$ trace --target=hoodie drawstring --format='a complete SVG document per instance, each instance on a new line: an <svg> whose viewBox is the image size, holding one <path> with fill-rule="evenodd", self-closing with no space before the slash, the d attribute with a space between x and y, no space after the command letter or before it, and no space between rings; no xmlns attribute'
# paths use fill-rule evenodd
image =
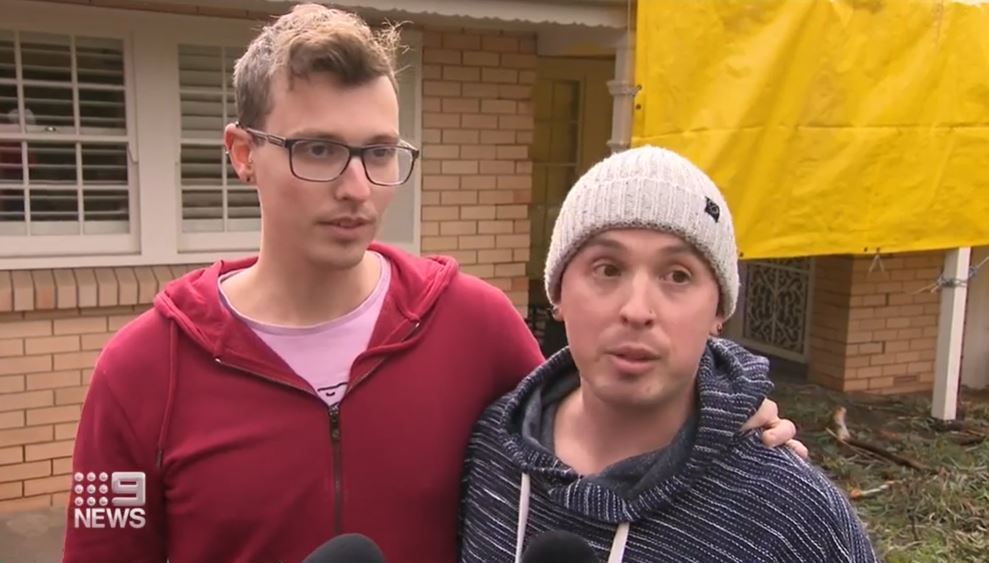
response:
<svg viewBox="0 0 989 563"><path fill-rule="evenodd" d="M526 473L522 473L520 486L519 513L517 528L517 538L515 558L515 563L521 563L525 533L527 527L530 504L531 484L531 477ZM607 563L622 563L630 529L630 524L622 522L617 527L608 558Z"/></svg>
<svg viewBox="0 0 989 563"><path fill-rule="evenodd" d="M522 473L520 487L519 514L517 528L517 538L515 559L515 563L521 563L521 559L528 517L531 482L530 476L526 473Z"/></svg>
<svg viewBox="0 0 989 563"><path fill-rule="evenodd" d="M163 451L171 416L171 412L173 404L178 370L178 355L177 351L178 341L178 324L172 321L170 333L168 383L168 387L164 409L163 418L158 439L157 446L155 463L156 469L160 470L163 456Z"/></svg>

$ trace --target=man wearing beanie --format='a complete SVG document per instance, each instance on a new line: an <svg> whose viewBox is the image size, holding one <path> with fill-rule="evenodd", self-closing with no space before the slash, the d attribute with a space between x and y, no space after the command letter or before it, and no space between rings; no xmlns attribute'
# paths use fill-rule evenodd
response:
<svg viewBox="0 0 989 563"><path fill-rule="evenodd" d="M578 534L607 563L800 561L805 562L877 561L868 537L846 498L822 473L785 448L766 448L744 424L771 390L767 360L715 335L735 310L739 286L736 245L731 214L721 193L704 173L680 155L655 147L642 147L615 154L591 168L569 192L553 230L544 279L555 317L565 324L569 344L523 380L516 390L488 408L476 428L468 450L463 516L462 563L519 562L537 535L557 529Z"/></svg>

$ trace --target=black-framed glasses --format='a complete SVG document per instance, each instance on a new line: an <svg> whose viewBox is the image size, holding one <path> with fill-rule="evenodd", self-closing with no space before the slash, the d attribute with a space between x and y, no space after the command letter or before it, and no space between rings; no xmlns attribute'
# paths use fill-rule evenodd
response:
<svg viewBox="0 0 989 563"><path fill-rule="evenodd" d="M349 165L352 158L357 156L361 159L367 179L373 184L381 186L397 186L405 183L410 178L420 151L410 145L385 143L360 146L353 146L331 140L314 138L286 138L243 126L237 125L253 137L287 149L291 173L299 179L316 182L328 182L340 177Z"/></svg>

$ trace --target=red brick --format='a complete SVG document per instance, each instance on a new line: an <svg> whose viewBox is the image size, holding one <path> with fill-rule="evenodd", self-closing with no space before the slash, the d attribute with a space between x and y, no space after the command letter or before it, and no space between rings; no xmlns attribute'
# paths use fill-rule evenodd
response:
<svg viewBox="0 0 989 563"><path fill-rule="evenodd" d="M422 219L430 221L439 221L456 220L460 219L460 213L458 207L442 206L422 207Z"/></svg>
<svg viewBox="0 0 989 563"><path fill-rule="evenodd" d="M893 383L893 377L881 377L879 378L874 378L869 380L869 390L881 388L891 387Z"/></svg>
<svg viewBox="0 0 989 563"><path fill-rule="evenodd" d="M479 143L480 131L476 130L462 129L445 129L443 132L443 142L446 144L460 144L475 145Z"/></svg>
<svg viewBox="0 0 989 563"><path fill-rule="evenodd" d="M20 428L25 426L25 418L24 411L18 410L20 411L0 412L0 429L15 428Z"/></svg>
<svg viewBox="0 0 989 563"><path fill-rule="evenodd" d="M527 206L521 205L505 205L501 206L498 206L496 212L496 218L501 219L522 219L528 217L528 210Z"/></svg>
<svg viewBox="0 0 989 563"><path fill-rule="evenodd" d="M460 146L453 144L444 144L440 145L436 144L432 144L423 146L423 158L434 159L456 159L460 157Z"/></svg>
<svg viewBox="0 0 989 563"><path fill-rule="evenodd" d="M454 66L443 66L443 79L447 81L472 82L478 82L481 78L481 69L476 67Z"/></svg>
<svg viewBox="0 0 989 563"><path fill-rule="evenodd" d="M462 62L460 50L447 49L424 48L422 52L422 60L424 63L439 64L447 64L458 65Z"/></svg>
<svg viewBox="0 0 989 563"><path fill-rule="evenodd" d="M478 234L510 234L514 232L514 225L512 221L481 221L478 225Z"/></svg>
<svg viewBox="0 0 989 563"><path fill-rule="evenodd" d="M0 339L21 338L41 336L47 336L52 334L52 321L48 320L33 320L29 321L10 321L0 322Z"/></svg>
<svg viewBox="0 0 989 563"><path fill-rule="evenodd" d="M53 332L55 335L66 334L77 334L98 333L107 332L108 329L106 317L101 316L99 317L85 317L61 319L55 319L53 322Z"/></svg>
<svg viewBox="0 0 989 563"><path fill-rule="evenodd" d="M40 495L42 496L27 497L5 501L0 501L0 512L4 513L21 512L33 510L51 506L51 495ZM98 0L101 4L108 3L107 0Z"/></svg>
<svg viewBox="0 0 989 563"><path fill-rule="evenodd" d="M481 49L481 36L456 33L444 33L442 46L448 49L467 50L477 50Z"/></svg>
<svg viewBox="0 0 989 563"><path fill-rule="evenodd" d="M497 215L497 210L496 206L486 205L484 206L466 206L461 208L461 217L464 219L480 220L485 219L494 219Z"/></svg>
<svg viewBox="0 0 989 563"><path fill-rule="evenodd" d="M445 113L468 113L475 114L479 112L481 105L479 104L479 100L470 98L444 98L442 101L442 111Z"/></svg>
<svg viewBox="0 0 989 563"><path fill-rule="evenodd" d="M115 332L121 329L139 316L136 314L131 314L129 315L109 315L106 320L107 324L106 329L111 332Z"/></svg>
<svg viewBox="0 0 989 563"><path fill-rule="evenodd" d="M490 264L475 264L471 265L463 266L462 271L467 274L482 278L490 278L494 273L494 266Z"/></svg>
<svg viewBox="0 0 989 563"><path fill-rule="evenodd" d="M35 426L53 423L67 422L79 420L81 410L80 405L68 405L27 410L27 426Z"/></svg>
<svg viewBox="0 0 989 563"><path fill-rule="evenodd" d="M481 174L486 174L499 175L506 174L506 175L514 173L514 164L512 161L498 160L482 160L480 163L480 170Z"/></svg>
<svg viewBox="0 0 989 563"><path fill-rule="evenodd" d="M52 390L42 390L0 395L0 412L50 406L53 405L54 399Z"/></svg>
<svg viewBox="0 0 989 563"><path fill-rule="evenodd" d="M472 205L477 203L478 199L478 192L474 191L450 191L441 193L441 203L444 205ZM467 219L471 217L461 216L462 218Z"/></svg>
<svg viewBox="0 0 989 563"><path fill-rule="evenodd" d="M495 275L500 277L523 276L526 274L526 264L513 263L515 264L500 264L495 267ZM505 288L505 290L511 290L511 285Z"/></svg>
<svg viewBox="0 0 989 563"><path fill-rule="evenodd" d="M27 463L23 463L11 465L0 466L0 482L18 481L38 477L43 477L51 475L51 463L47 460Z"/></svg>
<svg viewBox="0 0 989 563"><path fill-rule="evenodd" d="M8 446L20 445L50 441L53 439L53 430L51 426L43 426L39 427L20 428L0 431L0 448Z"/></svg>
<svg viewBox="0 0 989 563"><path fill-rule="evenodd" d="M531 175L506 175L497 177L497 189L512 190L529 192L532 188L532 179Z"/></svg>
<svg viewBox="0 0 989 563"><path fill-rule="evenodd" d="M498 53L481 51L467 51L463 53L463 64L473 66L499 66L500 62L500 57Z"/></svg>
<svg viewBox="0 0 989 563"><path fill-rule="evenodd" d="M461 148L463 158L467 159L486 160L494 159L496 154L496 147L491 145L466 145Z"/></svg>
<svg viewBox="0 0 989 563"><path fill-rule="evenodd" d="M80 350L80 337L77 335L67 335L63 336L58 336L29 338L25 342L25 353L28 355L37 355L62 352L71 352Z"/></svg>
<svg viewBox="0 0 989 563"><path fill-rule="evenodd" d="M25 376L21 375L16 375L12 376L6 376L0 377L0 394L19 392L25 390Z"/></svg>
<svg viewBox="0 0 989 563"><path fill-rule="evenodd" d="M493 51L503 53L514 53L520 50L519 38L514 37L496 36L489 36L482 39L482 50L487 51Z"/></svg>
<svg viewBox="0 0 989 563"><path fill-rule="evenodd" d="M516 116L501 115L499 118L499 128L504 129L528 130L534 128L534 122L531 116Z"/></svg>
<svg viewBox="0 0 989 563"><path fill-rule="evenodd" d="M0 448L0 466L10 464L23 462L23 446L15 446L13 447L8 447Z"/></svg>
<svg viewBox="0 0 989 563"><path fill-rule="evenodd" d="M497 248L528 248L530 241L530 237L527 235L520 235L515 234L511 235L497 235Z"/></svg>
<svg viewBox="0 0 989 563"><path fill-rule="evenodd" d="M501 204L514 203L515 198L513 193L505 191L486 191L484 192L480 192L480 203L485 204Z"/></svg>
<svg viewBox="0 0 989 563"><path fill-rule="evenodd" d="M517 112L518 101L510 100L486 99L481 101L480 108L480 112L487 114L504 114L513 115Z"/></svg>
<svg viewBox="0 0 989 563"><path fill-rule="evenodd" d="M492 130L482 130L480 133L480 142L484 144L497 144L501 145L508 144L514 144L516 141L515 135L512 131Z"/></svg>
<svg viewBox="0 0 989 563"><path fill-rule="evenodd" d="M427 237L425 236L421 238L421 248L423 252L432 252L448 250L457 248L457 237Z"/></svg>
<svg viewBox="0 0 989 563"><path fill-rule="evenodd" d="M458 239L458 246L462 249L480 249L495 248L495 237L490 235L471 235L469 236L460 236Z"/></svg>
<svg viewBox="0 0 989 563"><path fill-rule="evenodd" d="M514 260L514 256L511 249L500 248L498 249L482 250L478 252L478 261L484 263L490 263L495 264L513 262Z"/></svg>
<svg viewBox="0 0 989 563"><path fill-rule="evenodd" d="M20 339L8 339L6 340L0 340L0 358L19 356L24 355L24 340Z"/></svg>
<svg viewBox="0 0 989 563"><path fill-rule="evenodd" d="M473 97L485 99L490 99L500 97L500 90L501 86L497 85L478 82L471 83L462 83L462 95L465 97Z"/></svg>
<svg viewBox="0 0 989 563"><path fill-rule="evenodd" d="M476 264L478 261L478 252L474 250L450 250L447 254L452 258L462 265Z"/></svg>
<svg viewBox="0 0 989 563"><path fill-rule="evenodd" d="M478 173L478 161L474 160L450 160L442 162L442 174L468 175L473 175Z"/></svg>
<svg viewBox="0 0 989 563"><path fill-rule="evenodd" d="M67 474L72 472L72 457L63 457L63 458L52 459L52 475L58 475Z"/></svg>
<svg viewBox="0 0 989 563"><path fill-rule="evenodd" d="M46 493L54 493L68 490L71 486L71 477L67 475L54 476L36 479L24 480L24 496L31 496Z"/></svg>
<svg viewBox="0 0 989 563"><path fill-rule="evenodd" d="M423 176L423 190L456 190L460 188L461 181L459 177L455 176L446 176L437 175L433 176Z"/></svg>
<svg viewBox="0 0 989 563"><path fill-rule="evenodd" d="M422 132L422 143L441 143L441 134L442 134L440 129L432 129L424 128Z"/></svg>
<svg viewBox="0 0 989 563"><path fill-rule="evenodd" d="M441 223L441 230L440 234L443 236L454 235L472 235L477 234L477 223L474 221L449 221Z"/></svg>
<svg viewBox="0 0 989 563"><path fill-rule="evenodd" d="M23 486L21 482L9 482L7 483L0 483L0 500L3 500L15 498L21 498L23 495Z"/></svg>
<svg viewBox="0 0 989 563"><path fill-rule="evenodd" d="M460 128L460 116L455 114L433 113L423 113L422 115L422 119L423 127L436 128Z"/></svg>
<svg viewBox="0 0 989 563"><path fill-rule="evenodd" d="M498 120L496 115L468 114L462 114L461 119L463 128L482 129L497 129L498 125Z"/></svg>
<svg viewBox="0 0 989 563"><path fill-rule="evenodd" d="M55 440L73 440L76 435L78 427L78 422L67 422L69 423L56 424L54 428L55 430Z"/></svg>
<svg viewBox="0 0 989 563"><path fill-rule="evenodd" d="M70 456L73 454L73 448L74 440L64 440L66 441L52 442L43 444L25 445L25 459L28 461L41 460L48 460L55 458Z"/></svg>
<svg viewBox="0 0 989 563"><path fill-rule="evenodd" d="M80 352L57 354L53 355L53 370L59 370L93 368L100 353L99 351L86 351Z"/></svg>

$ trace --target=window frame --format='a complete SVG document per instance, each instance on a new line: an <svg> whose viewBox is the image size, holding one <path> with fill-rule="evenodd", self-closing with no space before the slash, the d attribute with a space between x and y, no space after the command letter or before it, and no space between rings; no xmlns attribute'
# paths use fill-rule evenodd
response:
<svg viewBox="0 0 989 563"><path fill-rule="evenodd" d="M257 33L258 20L238 19L57 4L43 4L21 0L4 0L12 5L4 22L5 28L21 31L39 31L121 39L124 43L125 96L131 176L131 235L136 241L131 247L77 254L43 255L34 240L19 257L0 256L0 270L73 267L130 266L201 263L256 254L260 241L259 232L184 233L202 235L200 244L189 244L189 237L183 236L182 223L180 152L182 142L179 85L179 45L246 46ZM419 30L405 29L402 42L409 47L399 67L412 74L404 83L413 89L401 95L412 107L400 103L403 123L409 122L412 133L402 137L421 149L422 67L422 36ZM411 240L389 240L383 237L380 241L417 254L421 251L421 158L408 184L397 189L411 190L405 206L392 205L386 214L412 213ZM74 241L81 237L69 234Z"/></svg>
<svg viewBox="0 0 989 563"><path fill-rule="evenodd" d="M15 34L34 33L118 40L122 46L124 107L126 112L126 133L122 135L101 135L74 131L70 133L35 131L18 132L11 135L20 142L76 144L77 160L81 144L126 143L128 178L128 232L111 234L39 235L0 235L0 267L9 261L38 260L60 263L78 256L97 254L107 256L131 254L139 250L139 233L136 218L139 211L137 168L133 157L136 140L136 107L134 101L133 60L129 55L131 45L128 34L111 25L101 25L96 21L87 21L83 24L72 22L71 18L40 19L14 9L11 16L5 18L0 27ZM24 112L24 79L20 74L15 80L18 96L18 110ZM71 82L74 106L78 105L78 82L74 76ZM40 191L51 190L50 186ZM84 187L79 194L86 193ZM72 187L79 189L78 183Z"/></svg>

